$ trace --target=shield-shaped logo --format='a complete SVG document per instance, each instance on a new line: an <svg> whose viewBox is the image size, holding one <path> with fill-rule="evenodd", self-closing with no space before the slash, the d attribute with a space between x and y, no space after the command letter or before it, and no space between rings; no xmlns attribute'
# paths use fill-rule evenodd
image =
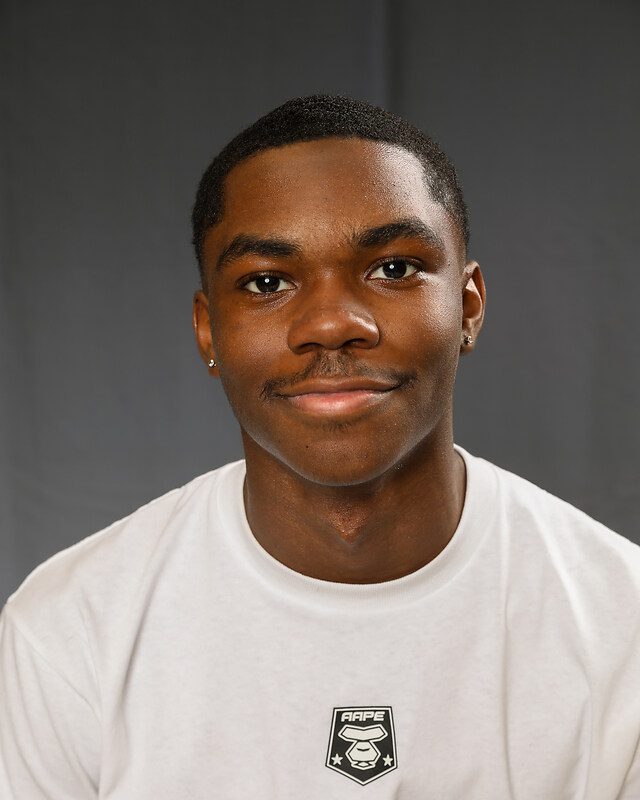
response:
<svg viewBox="0 0 640 800"><path fill-rule="evenodd" d="M334 709L326 762L326 766L363 785L366 784L397 768L396 744L391 707L349 707Z"/></svg>

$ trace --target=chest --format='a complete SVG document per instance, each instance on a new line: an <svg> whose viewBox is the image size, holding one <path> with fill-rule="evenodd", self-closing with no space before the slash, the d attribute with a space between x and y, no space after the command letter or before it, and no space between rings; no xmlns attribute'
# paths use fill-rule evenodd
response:
<svg viewBox="0 0 640 800"><path fill-rule="evenodd" d="M160 800L184 796L195 799L286 798L369 797L402 800L461 797L471 800L533 799L608 800L588 793L590 774L606 767L595 763L591 746L600 703L588 681L579 649L557 626L513 629L495 614L458 609L453 604L434 618L410 613L402 623L380 617L366 620L284 616L260 610L225 617L223 610L191 620L191 626L167 625L157 632L151 619L132 658L115 679L107 715L104 771L110 774L108 800L132 797ZM617 778L615 764L607 764L613 800Z"/></svg>

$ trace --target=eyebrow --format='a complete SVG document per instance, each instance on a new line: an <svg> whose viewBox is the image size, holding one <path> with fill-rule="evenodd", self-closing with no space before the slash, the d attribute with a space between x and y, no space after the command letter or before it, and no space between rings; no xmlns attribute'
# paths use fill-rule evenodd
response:
<svg viewBox="0 0 640 800"><path fill-rule="evenodd" d="M348 241L354 249L367 249L382 246L400 238L413 238L421 240L424 244L445 251L445 244L441 236L432 228L417 217L411 217L398 220L351 234ZM277 238L263 238L253 235L241 233L235 236L218 257L215 268L218 272L233 261L249 254L265 257L283 258L303 254L303 248L298 242Z"/></svg>
<svg viewBox="0 0 640 800"><path fill-rule="evenodd" d="M417 217L411 217L398 220L354 234L352 238L352 244L359 249L376 247L387 244L399 238L418 238L431 247L435 246L444 252L445 244L441 236L431 227Z"/></svg>
<svg viewBox="0 0 640 800"><path fill-rule="evenodd" d="M267 239L247 234L237 234L218 257L216 264L216 271L220 271L230 262L248 254L269 257L281 258L302 254L302 248L298 243L284 239L272 238Z"/></svg>

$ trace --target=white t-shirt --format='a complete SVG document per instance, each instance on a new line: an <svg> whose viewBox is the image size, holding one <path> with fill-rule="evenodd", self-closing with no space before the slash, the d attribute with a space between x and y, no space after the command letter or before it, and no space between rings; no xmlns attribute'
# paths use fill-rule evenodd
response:
<svg viewBox="0 0 640 800"><path fill-rule="evenodd" d="M275 560L254 539L246 519L242 497L245 462L240 460L198 477L44 562L10 598L0 617L0 797L4 800L349 800L632 800L640 797L640 548L544 490L457 447L467 463L467 488L462 518L448 546L429 564L404 578L360 586L306 578Z"/></svg>

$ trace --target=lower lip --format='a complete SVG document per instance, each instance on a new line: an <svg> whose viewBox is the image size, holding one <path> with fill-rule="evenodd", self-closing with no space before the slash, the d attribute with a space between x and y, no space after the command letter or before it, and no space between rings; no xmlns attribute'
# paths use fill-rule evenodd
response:
<svg viewBox="0 0 640 800"><path fill-rule="evenodd" d="M302 410L322 414L331 415L363 409L380 401L390 394L390 390L381 391L367 390L351 390L353 391L338 392L310 393L286 397L289 401Z"/></svg>

